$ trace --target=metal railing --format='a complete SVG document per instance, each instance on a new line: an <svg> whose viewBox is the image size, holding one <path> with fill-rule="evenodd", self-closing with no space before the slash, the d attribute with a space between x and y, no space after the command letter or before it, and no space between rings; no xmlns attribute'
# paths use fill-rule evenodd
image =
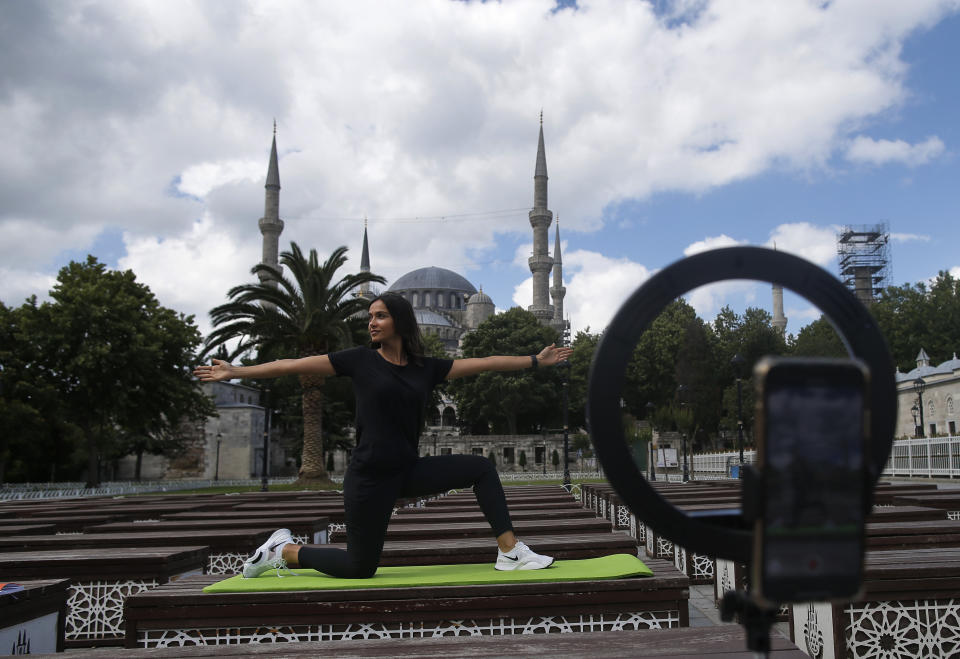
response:
<svg viewBox="0 0 960 659"><path fill-rule="evenodd" d="M911 476L949 478L960 477L960 436L895 440L883 472L887 476Z"/></svg>
<svg viewBox="0 0 960 659"><path fill-rule="evenodd" d="M217 487L231 487L258 486L263 481L259 478L230 480L194 479L129 482L107 482L96 488L85 488L83 483L40 483L6 484L0 487L0 501L110 496L121 496L138 494L172 492L184 490ZM270 478L269 484L285 484L294 482L296 477Z"/></svg>

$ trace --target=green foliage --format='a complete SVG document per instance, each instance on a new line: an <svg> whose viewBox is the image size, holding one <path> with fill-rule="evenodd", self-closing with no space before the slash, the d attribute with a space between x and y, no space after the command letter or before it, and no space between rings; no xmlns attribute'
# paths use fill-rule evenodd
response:
<svg viewBox="0 0 960 659"><path fill-rule="evenodd" d="M513 372L485 372L473 377L458 379L447 384L447 389L456 401L462 423L473 432L481 434L488 432L514 434L536 432L543 427L555 427L559 426L562 373L561 367L535 370L529 369ZM513 308L504 313L490 317L463 339L463 354L466 358L499 355L525 355L536 354L546 346L557 341L557 332L540 324L532 313L517 308Z"/></svg>
<svg viewBox="0 0 960 659"><path fill-rule="evenodd" d="M488 458L495 468L497 463L494 451L491 450L488 455Z"/></svg>
<svg viewBox="0 0 960 659"><path fill-rule="evenodd" d="M892 286L881 291L879 299L871 306L871 311L887 341L897 366L905 373L917 367L915 358L921 348L925 349L934 364L949 359L960 343L960 281L948 272L942 270L929 286L923 282L911 285Z"/></svg>
<svg viewBox="0 0 960 659"><path fill-rule="evenodd" d="M554 448L551 458L551 462L555 470L556 470L560 463L560 456L557 450Z"/></svg>
<svg viewBox="0 0 960 659"><path fill-rule="evenodd" d="M589 327L585 330L578 331L571 345L573 352L569 359L569 427L574 428L586 428L586 401L588 393L589 372L595 350L599 342L600 335L589 333Z"/></svg>
<svg viewBox="0 0 960 659"><path fill-rule="evenodd" d="M19 359L4 358L3 371L23 369L24 380L3 393L2 397L20 401L15 410L20 428L11 435L13 442L27 442L23 433L29 429L28 419L33 418L33 429L53 445L54 467L62 465L69 471L75 450L70 439L82 434L87 461L87 483L92 486L99 484L101 457L109 459L133 452L173 453L181 447L180 425L215 413L210 401L203 395L191 374L200 337L192 318L161 307L149 288L137 282L132 271L111 271L90 255L84 263L72 262L60 270L50 301L38 307L32 299L13 314L3 314L14 331ZM24 405L41 414L42 430ZM18 476L32 477L35 471L26 467ZM45 470L51 460L38 460Z"/></svg>
<svg viewBox="0 0 960 659"><path fill-rule="evenodd" d="M526 456L525 451L521 450L519 454L518 463L521 469L521 470L525 470L527 464L527 460Z"/></svg>
<svg viewBox="0 0 960 659"><path fill-rule="evenodd" d="M846 358L848 354L838 334L829 321L824 315L815 321L802 328L789 346L791 355L806 357L835 357Z"/></svg>

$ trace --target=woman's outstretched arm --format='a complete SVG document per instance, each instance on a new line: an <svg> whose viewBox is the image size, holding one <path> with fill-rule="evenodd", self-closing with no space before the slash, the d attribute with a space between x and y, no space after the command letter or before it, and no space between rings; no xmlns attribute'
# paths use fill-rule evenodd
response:
<svg viewBox="0 0 960 659"><path fill-rule="evenodd" d="M487 371L511 371L534 368L535 366L531 356L492 356L483 358L455 359L446 379L450 380L476 374ZM568 359L573 350L569 347L557 347L552 343L534 357L537 366L551 366Z"/></svg>
<svg viewBox="0 0 960 659"><path fill-rule="evenodd" d="M264 379L274 378L289 375L311 375L330 376L335 375L335 371L327 355L319 355L295 359L284 359L251 366L234 366L225 361L213 359L213 365L205 365L197 367L193 372L201 381L219 381L237 378Z"/></svg>

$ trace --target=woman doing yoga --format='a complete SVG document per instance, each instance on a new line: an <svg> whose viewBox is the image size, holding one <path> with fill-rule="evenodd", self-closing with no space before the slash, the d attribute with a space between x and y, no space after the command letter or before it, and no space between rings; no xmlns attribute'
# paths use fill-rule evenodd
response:
<svg viewBox="0 0 960 659"><path fill-rule="evenodd" d="M272 568L295 566L310 568L339 578L370 578L377 571L389 521L398 498L413 498L472 486L483 514L492 528L498 547L496 570L538 569L550 566L554 558L537 554L515 537L502 486L494 465L484 456L464 455L418 456L419 434L432 389L441 382L488 371L509 371L553 365L566 360L573 349L551 345L531 356L495 356L454 360L425 357L420 332L411 304L399 295L387 293L375 298L368 307L368 328L372 348L358 347L323 355L277 361L239 368L218 359L194 371L203 382L242 378L272 378L287 375L314 374L324 376L343 375L351 378L356 399L356 444L345 476L343 497L346 523L347 550L294 544L289 529L279 529L243 564L243 577L253 578Z"/></svg>

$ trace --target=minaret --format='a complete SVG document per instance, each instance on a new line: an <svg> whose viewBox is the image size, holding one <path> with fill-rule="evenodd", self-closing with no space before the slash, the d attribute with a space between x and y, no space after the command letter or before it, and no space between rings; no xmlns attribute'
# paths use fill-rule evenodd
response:
<svg viewBox="0 0 960 659"><path fill-rule="evenodd" d="M553 285L550 289L554 310L552 325L556 330L562 334L567 326L567 321L565 321L563 314L563 301L566 293L566 289L563 285L562 276L562 270L561 249L559 233L559 214L555 227L555 237L553 261Z"/></svg>
<svg viewBox="0 0 960 659"><path fill-rule="evenodd" d="M533 302L529 309L543 324L549 324L553 321L554 312L549 300L549 275L554 261L548 254L548 229L552 219L552 213L547 207L548 200L547 187L548 178L546 164L541 110L538 148L535 169L534 207L529 213L529 220L533 230L533 254L528 261L529 267L533 275Z"/></svg>
<svg viewBox="0 0 960 659"><path fill-rule="evenodd" d="M364 229L361 260L360 269L361 273L370 273L370 264L367 229L367 219L364 217ZM360 288L359 297L370 297L370 282L364 282Z"/></svg>
<svg viewBox="0 0 960 659"><path fill-rule="evenodd" d="M778 284L773 284L772 288L773 304L773 318L771 322L772 326L778 330L784 336L787 323L787 319L784 315L783 298L783 287Z"/></svg>
<svg viewBox="0 0 960 659"><path fill-rule="evenodd" d="M258 222L262 237L262 263L279 269L278 250L279 236L283 229L284 223L279 217L279 192L281 187L279 178L276 142L276 121L274 121L274 132L265 187L265 206L264 215ZM267 273L260 272L259 276L261 283L276 287L277 283Z"/></svg>

